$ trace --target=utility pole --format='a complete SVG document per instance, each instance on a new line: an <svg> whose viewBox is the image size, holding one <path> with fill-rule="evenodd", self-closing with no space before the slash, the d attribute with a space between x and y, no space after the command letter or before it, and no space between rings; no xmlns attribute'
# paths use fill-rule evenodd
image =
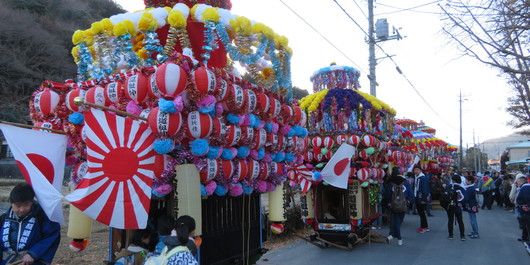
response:
<svg viewBox="0 0 530 265"><path fill-rule="evenodd" d="M370 91L370 95L376 97L376 68L375 49L374 26L374 11L373 0L368 0L368 25L369 23L368 30L369 60L369 71Z"/></svg>
<svg viewBox="0 0 530 265"><path fill-rule="evenodd" d="M459 140L460 146L459 158L460 170L464 169L463 168L463 154L462 135L462 94L460 89L459 101L460 111L460 129L459 134L460 132L460 142Z"/></svg>
<svg viewBox="0 0 530 265"><path fill-rule="evenodd" d="M475 133L473 128L473 142L474 150L473 154L474 162L474 167L476 172L479 172L480 170L478 166L477 159L477 155L476 150L477 152L477 147L475 141Z"/></svg>

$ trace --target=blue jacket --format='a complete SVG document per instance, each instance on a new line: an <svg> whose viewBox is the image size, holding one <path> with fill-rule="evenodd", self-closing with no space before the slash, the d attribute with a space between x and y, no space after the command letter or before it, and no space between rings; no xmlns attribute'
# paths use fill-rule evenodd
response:
<svg viewBox="0 0 530 265"><path fill-rule="evenodd" d="M25 251L35 259L34 265L42 265L51 263L59 245L60 241L60 226L58 223L50 221L39 204L33 201L33 207L29 214L19 219L10 207L7 212L0 216L0 233L4 234L4 226L9 225L9 233L10 249L16 249L19 240L25 237L21 235L26 229L31 232L27 238L27 242L22 251ZM9 250L5 248L5 242L2 237L2 242L0 242L0 251L5 254ZM32 217L35 217L35 223L31 229L26 228ZM5 255L4 255L0 265L6 265Z"/></svg>
<svg viewBox="0 0 530 265"><path fill-rule="evenodd" d="M466 186L467 203L467 207L466 207L469 212L478 212L478 203L476 199L476 194L475 185L468 185L470 186Z"/></svg>
<svg viewBox="0 0 530 265"><path fill-rule="evenodd" d="M516 201L517 209L523 217L527 217L530 216L530 184L528 183L524 183L526 184L522 185L516 198Z"/></svg>
<svg viewBox="0 0 530 265"><path fill-rule="evenodd" d="M422 172L419 177L419 185L418 190L416 194L414 194L416 201L421 202L427 202L430 195L429 179ZM414 177L413 182L415 186L416 184L416 177ZM414 187L414 190L416 190L416 187Z"/></svg>
<svg viewBox="0 0 530 265"><path fill-rule="evenodd" d="M392 183L398 185L403 184L405 189L404 188L404 193L407 201L410 205L413 201L414 197L414 192L412 186L404 177L400 176L399 177L401 178L397 179L391 179L388 183L388 185L384 185L385 189L384 188L383 198L382 202L385 206L391 203L393 194L393 187Z"/></svg>

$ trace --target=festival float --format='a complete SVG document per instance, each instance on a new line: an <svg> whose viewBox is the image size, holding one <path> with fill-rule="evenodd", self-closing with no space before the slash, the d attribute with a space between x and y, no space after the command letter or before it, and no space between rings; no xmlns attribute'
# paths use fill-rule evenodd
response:
<svg viewBox="0 0 530 265"><path fill-rule="evenodd" d="M300 106L307 114L307 126L309 133L309 149L304 155L304 162L297 165L287 174L290 180L300 184L302 188L301 205L302 217L305 223L312 226L314 231L309 237L309 241L320 247L331 245L350 250L354 244L377 238L370 228L373 221L381 216L377 209L381 181L389 168L389 159L391 155L389 137L393 133L395 111L382 101L359 90L359 71L353 67L333 65L315 71L311 77L314 93L300 100Z"/></svg>
<svg viewBox="0 0 530 265"><path fill-rule="evenodd" d="M262 250L264 216L261 211L260 194L271 192L270 219L280 221L285 217L282 188L290 168L303 163L307 143L306 114L293 99L290 72L291 51L286 37L279 35L265 25L231 13L231 1L208 0L204 1L145 1L146 9L131 13L118 14L93 23L91 27L74 33L72 55L77 65L77 79L63 82L45 81L34 93L30 101L31 120L36 124L64 131L68 137L67 165L72 166L71 183L74 189L66 198L71 203L68 236L73 239L71 247L81 251L86 245L92 219L111 227L108 262L113 262L113 254L126 245L130 229L156 226L158 216L191 215L197 222L196 236L200 236L200 264L223 264L246 259ZM375 134L377 129L370 126L388 122L375 113L363 110L359 119ZM234 65L242 66L255 82L244 80Z"/></svg>

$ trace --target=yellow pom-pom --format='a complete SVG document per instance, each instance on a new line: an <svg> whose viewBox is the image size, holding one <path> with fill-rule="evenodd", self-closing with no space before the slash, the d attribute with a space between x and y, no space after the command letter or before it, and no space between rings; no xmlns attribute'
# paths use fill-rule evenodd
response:
<svg viewBox="0 0 530 265"><path fill-rule="evenodd" d="M250 35L251 33L252 28L251 21L247 18L243 16L240 16L235 19L237 20L239 27L239 31L235 31L245 35Z"/></svg>
<svg viewBox="0 0 530 265"><path fill-rule="evenodd" d="M122 24L123 22L129 34L132 36L136 35L137 31L133 22L129 20L125 20L121 22Z"/></svg>
<svg viewBox="0 0 530 265"><path fill-rule="evenodd" d="M194 5L190 10L190 14L191 14L193 20L195 18L195 14L198 7L198 5Z"/></svg>
<svg viewBox="0 0 530 265"><path fill-rule="evenodd" d="M128 33L127 27L126 26L124 22L120 22L114 26L113 31L114 36L118 37L124 35Z"/></svg>
<svg viewBox="0 0 530 265"><path fill-rule="evenodd" d="M206 8L202 14L202 19L205 21L219 22L220 16L216 8Z"/></svg>
<svg viewBox="0 0 530 265"><path fill-rule="evenodd" d="M168 15L172 10L172 8L167 6L166 7L162 7L168 12Z"/></svg>
<svg viewBox="0 0 530 265"><path fill-rule="evenodd" d="M274 39L275 34L273 30L269 27L268 26L264 26L263 29L263 33L267 39Z"/></svg>
<svg viewBox="0 0 530 265"><path fill-rule="evenodd" d="M275 38L278 42L280 46L284 47L287 46L288 42L288 38L284 36L280 35L276 35Z"/></svg>
<svg viewBox="0 0 530 265"><path fill-rule="evenodd" d="M101 24L102 24L104 29L107 33L111 33L113 30L113 26L114 26L110 19L106 18L101 20Z"/></svg>
<svg viewBox="0 0 530 265"><path fill-rule="evenodd" d="M181 28L186 27L187 23L186 19L180 10L172 10L169 14L167 19L170 25L173 27Z"/></svg>
<svg viewBox="0 0 530 265"><path fill-rule="evenodd" d="M252 34L261 34L263 32L263 28L266 26L262 23L254 23L256 24L252 25L252 31L251 29Z"/></svg>
<svg viewBox="0 0 530 265"><path fill-rule="evenodd" d="M71 51L71 54L74 59L74 60L76 63L79 59L78 60L79 48L80 50L79 46L74 46Z"/></svg>
<svg viewBox="0 0 530 265"><path fill-rule="evenodd" d="M293 52L291 48L289 47L285 47L286 52L290 54L291 56L293 53Z"/></svg>
<svg viewBox="0 0 530 265"><path fill-rule="evenodd" d="M158 24L151 13L147 12L144 12L138 22L138 27L140 31L145 31L154 30L157 28Z"/></svg>
<svg viewBox="0 0 530 265"><path fill-rule="evenodd" d="M103 24L100 22L96 22L92 23L92 24L90 29L94 35L102 33L104 30Z"/></svg>
<svg viewBox="0 0 530 265"><path fill-rule="evenodd" d="M83 39L84 38L84 34L82 30L76 30L72 36L72 43L75 45L79 44Z"/></svg>
<svg viewBox="0 0 530 265"><path fill-rule="evenodd" d="M86 29L88 30L84 30L83 33L84 36L83 41L88 45L92 45L94 41L94 36L92 31L90 30L92 29Z"/></svg>

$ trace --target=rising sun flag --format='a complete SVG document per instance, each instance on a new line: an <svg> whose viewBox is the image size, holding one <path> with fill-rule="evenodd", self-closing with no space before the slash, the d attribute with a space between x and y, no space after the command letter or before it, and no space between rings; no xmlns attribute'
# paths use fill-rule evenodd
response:
<svg viewBox="0 0 530 265"><path fill-rule="evenodd" d="M153 149L154 135L146 123L142 123L130 118L125 118L93 108L90 112L86 112L85 117L88 171L75 190L65 198L74 206L92 218L111 227L123 229L137 229L146 228L151 196L151 189L154 173L155 153Z"/></svg>

